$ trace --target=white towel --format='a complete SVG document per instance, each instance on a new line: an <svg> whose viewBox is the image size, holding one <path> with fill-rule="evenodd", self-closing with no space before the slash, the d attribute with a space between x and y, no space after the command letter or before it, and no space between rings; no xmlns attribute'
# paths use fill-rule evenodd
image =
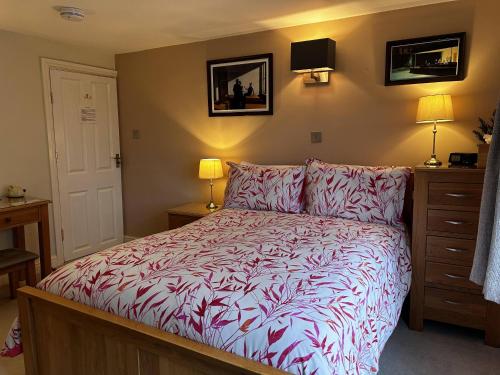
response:
<svg viewBox="0 0 500 375"><path fill-rule="evenodd" d="M485 299L495 302L500 304L500 101L498 102L496 113L493 134L488 156L481 204L478 233L475 253L473 265L470 277L471 281L483 286L483 292Z"/></svg>

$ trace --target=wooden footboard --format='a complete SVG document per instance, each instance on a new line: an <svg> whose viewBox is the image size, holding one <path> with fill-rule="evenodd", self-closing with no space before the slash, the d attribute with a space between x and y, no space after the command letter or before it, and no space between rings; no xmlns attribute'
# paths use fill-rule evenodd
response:
<svg viewBox="0 0 500 375"><path fill-rule="evenodd" d="M136 375L235 374L284 374L284 372L257 362L144 325L31 287L25 287L18 290L18 301L25 361L26 375L86 375L91 374Z"/></svg>

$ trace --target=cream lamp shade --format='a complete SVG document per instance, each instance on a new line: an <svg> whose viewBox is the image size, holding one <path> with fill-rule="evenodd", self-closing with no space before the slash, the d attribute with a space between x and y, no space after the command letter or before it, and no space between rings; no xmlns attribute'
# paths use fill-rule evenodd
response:
<svg viewBox="0 0 500 375"><path fill-rule="evenodd" d="M215 179L223 177L222 164L220 159L201 159L199 167L199 179Z"/></svg>
<svg viewBox="0 0 500 375"><path fill-rule="evenodd" d="M440 94L438 95L424 96L419 99L416 121L418 123L424 123L445 122L454 121L454 117L451 96L447 95Z"/></svg>

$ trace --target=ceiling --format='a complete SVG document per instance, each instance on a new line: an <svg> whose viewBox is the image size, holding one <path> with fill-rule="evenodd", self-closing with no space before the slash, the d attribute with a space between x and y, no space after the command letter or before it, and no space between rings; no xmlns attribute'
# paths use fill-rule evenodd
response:
<svg viewBox="0 0 500 375"><path fill-rule="evenodd" d="M454 0L249 0L61 0L0 0L0 29L38 36L83 46L90 46L106 49L116 53L133 51L198 41L233 35L329 20L429 4L452 1ZM69 22L61 19L53 7L57 6L74 6L85 9L87 16L83 22Z"/></svg>

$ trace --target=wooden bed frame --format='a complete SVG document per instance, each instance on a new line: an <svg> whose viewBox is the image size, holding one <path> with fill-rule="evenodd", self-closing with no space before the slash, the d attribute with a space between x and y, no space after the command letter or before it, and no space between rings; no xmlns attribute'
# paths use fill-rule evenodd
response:
<svg viewBox="0 0 500 375"><path fill-rule="evenodd" d="M184 375L205 374L209 375L234 374L285 374L283 371L179 336L66 299L32 287L24 287L18 290L19 317L21 323L26 375L168 375Z"/></svg>
<svg viewBox="0 0 500 375"><path fill-rule="evenodd" d="M188 375L203 374L210 375L233 374L286 374L280 370L243 357L154 328L141 323L114 315L49 293L32 287L24 287L18 290L19 317L21 325L26 375L123 375ZM412 175L406 193L403 217L407 225L411 230L413 179Z"/></svg>

